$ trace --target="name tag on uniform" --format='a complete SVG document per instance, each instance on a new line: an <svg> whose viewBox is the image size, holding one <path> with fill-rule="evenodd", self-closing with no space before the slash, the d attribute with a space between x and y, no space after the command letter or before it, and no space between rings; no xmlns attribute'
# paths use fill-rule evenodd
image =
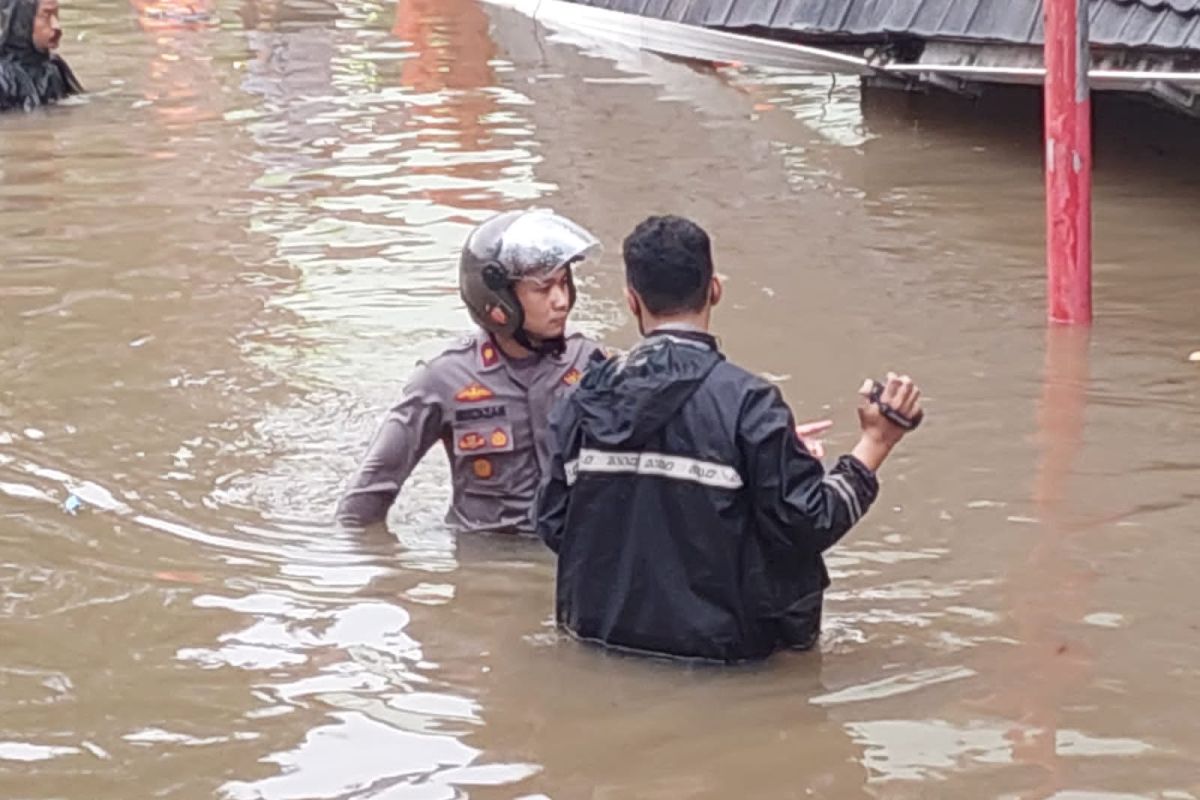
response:
<svg viewBox="0 0 1200 800"><path fill-rule="evenodd" d="M498 419L503 418L507 416L507 408L503 405L490 405L486 406L459 408L455 410L454 417L456 423L469 422Z"/></svg>
<svg viewBox="0 0 1200 800"><path fill-rule="evenodd" d="M461 456L488 453L503 453L512 452L514 448L512 426L508 424L477 424L468 426L455 426L454 431L454 454Z"/></svg>

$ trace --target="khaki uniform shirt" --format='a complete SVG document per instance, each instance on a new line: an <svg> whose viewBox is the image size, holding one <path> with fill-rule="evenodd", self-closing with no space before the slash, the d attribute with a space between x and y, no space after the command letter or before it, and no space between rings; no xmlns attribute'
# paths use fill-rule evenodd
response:
<svg viewBox="0 0 1200 800"><path fill-rule="evenodd" d="M339 504L337 518L342 524L362 526L383 520L412 470L433 444L440 440L450 461L454 497L446 520L460 529L533 531L529 510L549 460L547 433L549 413L556 400L578 382L591 359L606 355L597 343L579 334L567 334L565 351L560 357L536 356L516 361L505 357L485 331L478 330L427 363L421 363L395 406L389 411Z"/></svg>

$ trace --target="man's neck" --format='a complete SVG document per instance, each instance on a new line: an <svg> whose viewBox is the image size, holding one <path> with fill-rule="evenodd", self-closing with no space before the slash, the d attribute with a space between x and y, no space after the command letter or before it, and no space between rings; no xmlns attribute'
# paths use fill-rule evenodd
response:
<svg viewBox="0 0 1200 800"><path fill-rule="evenodd" d="M527 359L533 356L534 352L516 342L516 340L510 337L504 337L496 335L492 337L496 344L505 356L512 360L522 360Z"/></svg>
<svg viewBox="0 0 1200 800"><path fill-rule="evenodd" d="M642 319L642 325L643 335L648 335L653 332L660 331L678 330L708 333L710 317L706 310L702 312L676 315L667 317L658 317L647 314Z"/></svg>

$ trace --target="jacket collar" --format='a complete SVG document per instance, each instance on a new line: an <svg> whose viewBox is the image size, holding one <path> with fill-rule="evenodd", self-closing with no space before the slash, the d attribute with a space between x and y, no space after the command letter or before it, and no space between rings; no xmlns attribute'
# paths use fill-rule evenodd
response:
<svg viewBox="0 0 1200 800"><path fill-rule="evenodd" d="M666 340L689 346L696 346L715 351L719 351L719 341L715 336L695 326L675 323L670 323L658 327L648 333L643 340L643 344L650 345Z"/></svg>

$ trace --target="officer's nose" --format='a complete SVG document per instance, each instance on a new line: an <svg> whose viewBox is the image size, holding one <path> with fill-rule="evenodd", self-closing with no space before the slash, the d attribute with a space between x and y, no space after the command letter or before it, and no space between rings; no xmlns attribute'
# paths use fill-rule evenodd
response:
<svg viewBox="0 0 1200 800"><path fill-rule="evenodd" d="M559 284L554 286L551 292L551 303L554 310L559 311L564 311L568 309L570 304L569 290L567 286L563 284Z"/></svg>

